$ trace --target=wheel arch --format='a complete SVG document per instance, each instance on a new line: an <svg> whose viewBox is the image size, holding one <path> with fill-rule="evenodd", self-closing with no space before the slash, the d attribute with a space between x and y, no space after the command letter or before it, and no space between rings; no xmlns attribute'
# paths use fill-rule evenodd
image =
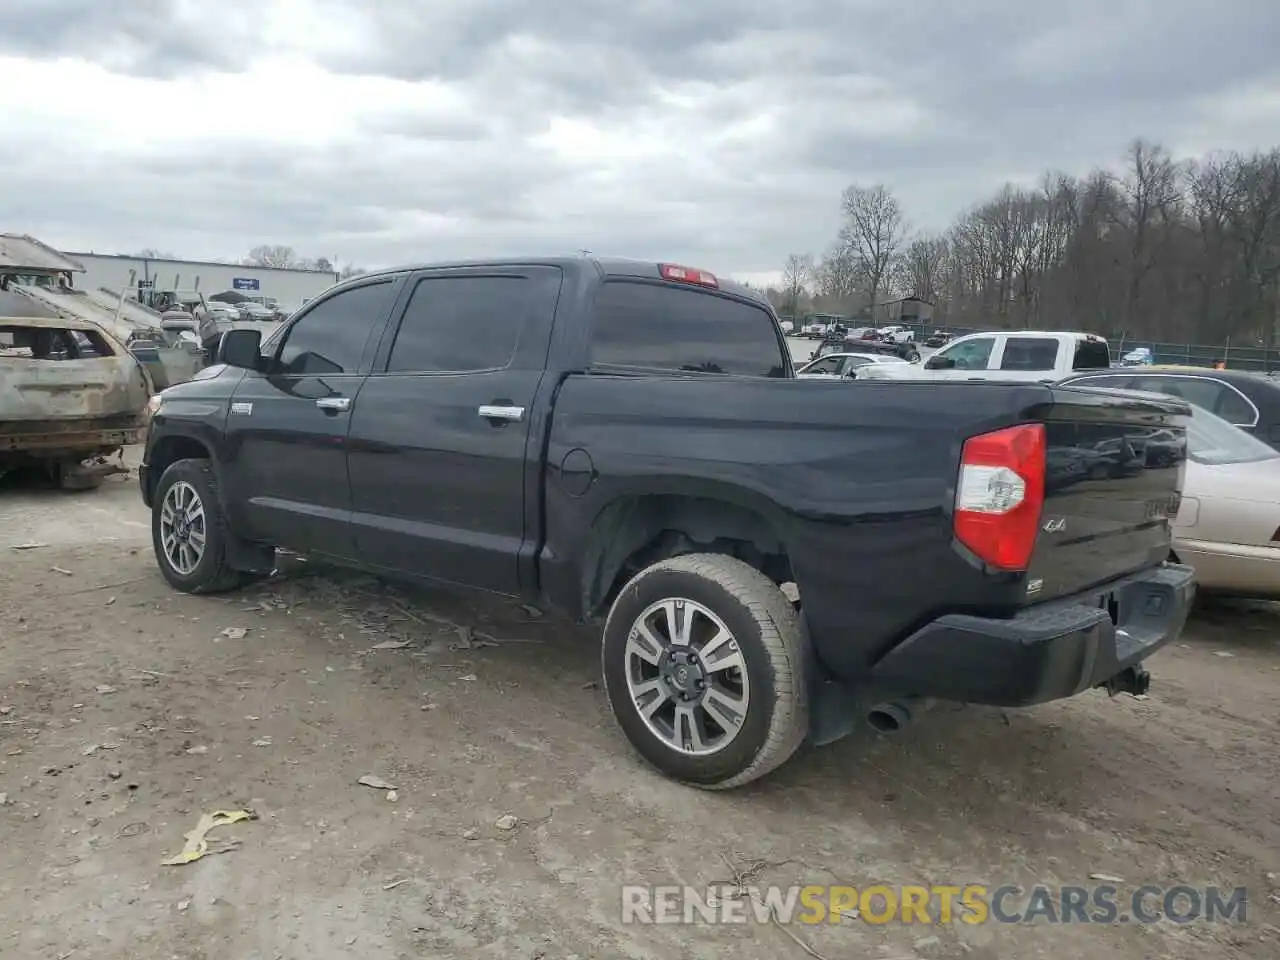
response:
<svg viewBox="0 0 1280 960"><path fill-rule="evenodd" d="M734 556L759 569L778 584L793 579L785 537L784 513L776 504L755 492L727 485L712 484L686 490L633 491L619 494L598 512L592 524L583 555L580 589L581 610L587 619L599 616L609 605L629 576L643 567L674 556L689 553L722 553Z"/></svg>
<svg viewBox="0 0 1280 960"><path fill-rule="evenodd" d="M150 447L147 460L146 489L143 498L148 505L154 505L156 492L162 476L172 464L184 460L202 460L208 463L213 476L218 507L230 525L233 513L222 466L211 445L199 438L185 433L161 435ZM268 574L275 568L275 551L273 546L242 539L232 524L226 528L228 562L238 571L263 575Z"/></svg>
<svg viewBox="0 0 1280 960"><path fill-rule="evenodd" d="M203 441L187 434L166 434L157 439L147 453L146 499L149 504L154 497L159 481L166 469L175 462L185 459L204 459L210 461L216 475L220 473L218 464L210 447Z"/></svg>

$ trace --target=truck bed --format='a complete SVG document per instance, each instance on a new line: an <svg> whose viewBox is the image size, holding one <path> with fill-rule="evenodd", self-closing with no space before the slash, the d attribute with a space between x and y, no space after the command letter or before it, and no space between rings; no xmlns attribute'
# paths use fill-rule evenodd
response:
<svg viewBox="0 0 1280 960"><path fill-rule="evenodd" d="M815 381L721 378L570 375L557 395L547 452L546 544L540 555L544 585L563 602L578 600L582 560L576 546L590 539L591 526L606 505L633 492L661 492L735 502L765 517L786 548L818 655L837 673L856 676L919 626L947 612L1011 617L1019 610L1161 562L1169 551L1168 509L1181 484L1180 402L1115 400L1095 392L1004 382L857 382L837 388ZM1098 469L1082 477L1052 466L1048 472L1044 520L1063 519L1064 524L1040 535L1030 568L1021 574L991 574L956 542L951 522L960 453L965 437L1015 423L1045 422L1052 463L1082 457ZM599 478L584 496L566 495L556 469L572 450L589 448ZM1155 430L1173 435L1172 461L1147 470L1122 454Z"/></svg>

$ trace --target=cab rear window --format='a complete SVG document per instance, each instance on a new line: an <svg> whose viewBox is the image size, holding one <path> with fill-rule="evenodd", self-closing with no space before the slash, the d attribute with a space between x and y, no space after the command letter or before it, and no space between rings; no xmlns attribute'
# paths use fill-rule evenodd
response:
<svg viewBox="0 0 1280 960"><path fill-rule="evenodd" d="M602 285L597 297L591 340L592 366L627 367L688 373L708 373L777 378L785 376L786 367L775 320L765 309L734 297L707 290L687 288L668 283L613 279Z"/></svg>
<svg viewBox="0 0 1280 960"><path fill-rule="evenodd" d="M1108 345L1098 340L1082 340L1077 340L1072 370L1108 369L1112 365Z"/></svg>

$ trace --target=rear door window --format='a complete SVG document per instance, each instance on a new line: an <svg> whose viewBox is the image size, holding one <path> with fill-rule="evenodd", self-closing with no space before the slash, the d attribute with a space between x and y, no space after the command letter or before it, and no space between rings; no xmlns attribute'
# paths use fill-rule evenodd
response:
<svg viewBox="0 0 1280 960"><path fill-rule="evenodd" d="M506 368L514 357L532 298L527 278L516 275L429 277L418 282L411 296L395 339L387 368L389 372L471 372Z"/></svg>
<svg viewBox="0 0 1280 960"><path fill-rule="evenodd" d="M1007 371L1051 371L1055 369L1058 347L1057 340L1045 338L1009 336L1006 341L999 369Z"/></svg>
<svg viewBox="0 0 1280 960"><path fill-rule="evenodd" d="M631 367L693 373L699 372L775 378L785 376L786 367L774 319L763 307L710 291L662 283L611 279L602 286L597 296L591 340L592 365Z"/></svg>
<svg viewBox="0 0 1280 960"><path fill-rule="evenodd" d="M1255 418L1254 410L1244 398L1226 383L1212 378L1191 376L1167 377L1149 375L1138 378L1139 389L1162 393L1181 398L1232 423L1252 425Z"/></svg>
<svg viewBox="0 0 1280 960"><path fill-rule="evenodd" d="M74 344L79 358L95 358L112 356L111 351L104 342L95 342L95 338L83 331L73 330L68 332Z"/></svg>
<svg viewBox="0 0 1280 960"><path fill-rule="evenodd" d="M1177 377L1144 376L1136 379L1134 389L1162 394L1182 399L1207 410L1212 410L1217 398L1217 388L1208 381L1201 381L1193 378Z"/></svg>

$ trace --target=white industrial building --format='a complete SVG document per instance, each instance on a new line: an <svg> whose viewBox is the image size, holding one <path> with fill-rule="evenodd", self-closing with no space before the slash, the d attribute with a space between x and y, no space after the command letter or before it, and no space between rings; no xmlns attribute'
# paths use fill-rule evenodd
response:
<svg viewBox="0 0 1280 960"><path fill-rule="evenodd" d="M204 261L153 259L130 256L64 251L65 255L83 265L85 273L75 277L75 287L87 291L104 288L117 294L124 289L131 298L147 300L149 293L198 291L208 297L221 292L236 290L248 295L275 298L282 309L288 313L338 281L338 273L312 270L238 265Z"/></svg>

